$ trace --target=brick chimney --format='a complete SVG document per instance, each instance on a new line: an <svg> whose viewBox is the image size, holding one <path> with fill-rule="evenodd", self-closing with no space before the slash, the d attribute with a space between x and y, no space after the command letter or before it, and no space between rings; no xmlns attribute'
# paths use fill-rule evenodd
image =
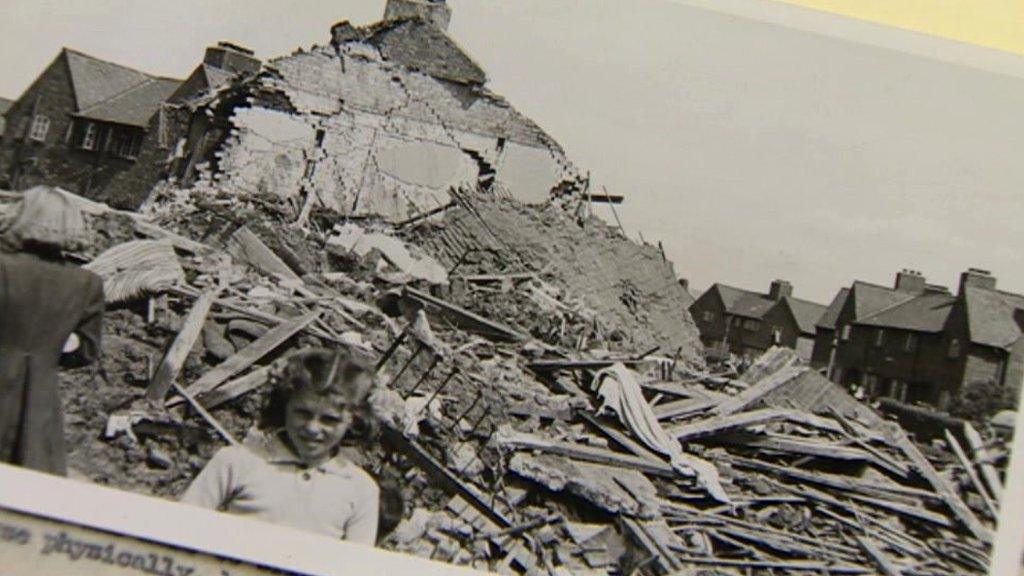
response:
<svg viewBox="0 0 1024 576"><path fill-rule="evenodd" d="M996 279L989 271L975 268L970 268L960 275L959 294L963 295L965 287L971 287L982 288L992 290L996 289Z"/></svg>
<svg viewBox="0 0 1024 576"><path fill-rule="evenodd" d="M785 297L791 297L793 292L793 286L788 281L782 280L775 280L770 284L769 298L776 301L783 299Z"/></svg>
<svg viewBox="0 0 1024 576"><path fill-rule="evenodd" d="M904 269L896 275L894 287L897 291L912 293L920 293L925 291L927 286L926 279L919 271Z"/></svg>
<svg viewBox="0 0 1024 576"><path fill-rule="evenodd" d="M207 47L203 62L208 65L232 73L255 73L259 71L261 66L261 61L255 57L253 50L228 42L221 41L215 46Z"/></svg>
<svg viewBox="0 0 1024 576"><path fill-rule="evenodd" d="M432 24L443 31L447 31L452 12L445 0L388 0L385 8L384 20L388 21L407 18L419 18Z"/></svg>

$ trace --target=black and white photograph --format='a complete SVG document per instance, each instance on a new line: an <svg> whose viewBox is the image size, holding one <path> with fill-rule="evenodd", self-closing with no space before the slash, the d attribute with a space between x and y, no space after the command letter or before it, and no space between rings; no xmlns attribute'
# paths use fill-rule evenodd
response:
<svg viewBox="0 0 1024 576"><path fill-rule="evenodd" d="M980 575L988 573L1007 502L1024 496L1009 474L1024 368L1024 265L1019 252L1024 183L1024 42L1015 48L997 25L947 29L923 16L917 29L897 19L898 9L856 12L849 2L748 0L385 0L198 2L9 0L0 29L0 452L0 476L30 471L123 492L126 518L148 496L188 511L181 518L224 516L476 571L521 575ZM243 528L222 533L233 551L268 547ZM0 522L0 550L16 545L19 531ZM139 554L134 573L167 574ZM1010 3L988 0L975 7L981 13Z"/></svg>

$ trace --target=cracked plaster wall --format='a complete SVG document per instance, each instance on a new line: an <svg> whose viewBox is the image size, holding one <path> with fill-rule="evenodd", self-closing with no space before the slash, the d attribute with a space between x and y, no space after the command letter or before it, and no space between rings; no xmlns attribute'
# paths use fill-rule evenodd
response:
<svg viewBox="0 0 1024 576"><path fill-rule="evenodd" d="M240 191L270 193L285 197L297 195L302 189L313 190L324 205L346 213L378 214L397 221L449 202L449 188L476 183L484 167L496 169L496 180L515 197L526 202L544 202L554 186L571 175L571 169L561 150L534 125L494 95L471 93L418 73L375 59L372 47L357 45L344 58L322 49L281 58L271 64L278 74L261 80L260 90L283 93L298 113L281 112L260 106L258 95L250 108L235 108L232 135L218 153L221 168L217 178L222 186ZM324 131L318 143L317 130Z"/></svg>

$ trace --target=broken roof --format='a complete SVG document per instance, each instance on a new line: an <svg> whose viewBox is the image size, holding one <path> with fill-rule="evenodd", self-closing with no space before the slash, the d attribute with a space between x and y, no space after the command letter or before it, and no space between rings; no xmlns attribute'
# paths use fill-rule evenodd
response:
<svg viewBox="0 0 1024 576"><path fill-rule="evenodd" d="M1000 291L974 287L964 287L964 297L971 343L1005 349L1013 345L1022 336L1022 328L1015 316L1016 310L1024 310L1024 296Z"/></svg>
<svg viewBox="0 0 1024 576"><path fill-rule="evenodd" d="M79 116L101 121L144 127L163 101L172 94L179 84L179 80L149 75L143 72L65 48L63 51L68 67Z"/></svg>
<svg viewBox="0 0 1024 576"><path fill-rule="evenodd" d="M857 320L858 324L883 328L890 328L913 331L934 333L942 331L957 299L949 293L926 292Z"/></svg>
<svg viewBox="0 0 1024 576"><path fill-rule="evenodd" d="M845 305L850 293L850 288L842 288L836 295L823 314L816 323L816 327L821 328L834 330L840 313Z"/></svg>

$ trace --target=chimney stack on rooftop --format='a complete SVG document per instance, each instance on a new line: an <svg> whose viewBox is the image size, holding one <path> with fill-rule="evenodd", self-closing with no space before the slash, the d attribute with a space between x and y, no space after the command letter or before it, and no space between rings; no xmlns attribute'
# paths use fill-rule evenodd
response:
<svg viewBox="0 0 1024 576"><path fill-rule="evenodd" d="M790 282L783 280L775 280L770 284L769 298L776 301L780 300L786 297L791 297L793 292L793 287Z"/></svg>
<svg viewBox="0 0 1024 576"><path fill-rule="evenodd" d="M452 14L451 9L444 0L388 0L385 9L384 20L388 21L409 18L419 18L433 25L443 31L447 31Z"/></svg>
<svg viewBox="0 0 1024 576"><path fill-rule="evenodd" d="M261 61L255 57L253 50L225 41L221 41L215 46L211 46L206 49L203 62L207 65L232 73L249 73L254 74L258 72L261 66Z"/></svg>
<svg viewBox="0 0 1024 576"><path fill-rule="evenodd" d="M975 268L970 268L960 275L959 294L963 294L965 288L970 287L992 290L996 289L996 279L989 271Z"/></svg>
<svg viewBox="0 0 1024 576"><path fill-rule="evenodd" d="M926 279L919 270L902 269L896 276L894 287L897 291L912 293L920 293L925 291L927 287Z"/></svg>

